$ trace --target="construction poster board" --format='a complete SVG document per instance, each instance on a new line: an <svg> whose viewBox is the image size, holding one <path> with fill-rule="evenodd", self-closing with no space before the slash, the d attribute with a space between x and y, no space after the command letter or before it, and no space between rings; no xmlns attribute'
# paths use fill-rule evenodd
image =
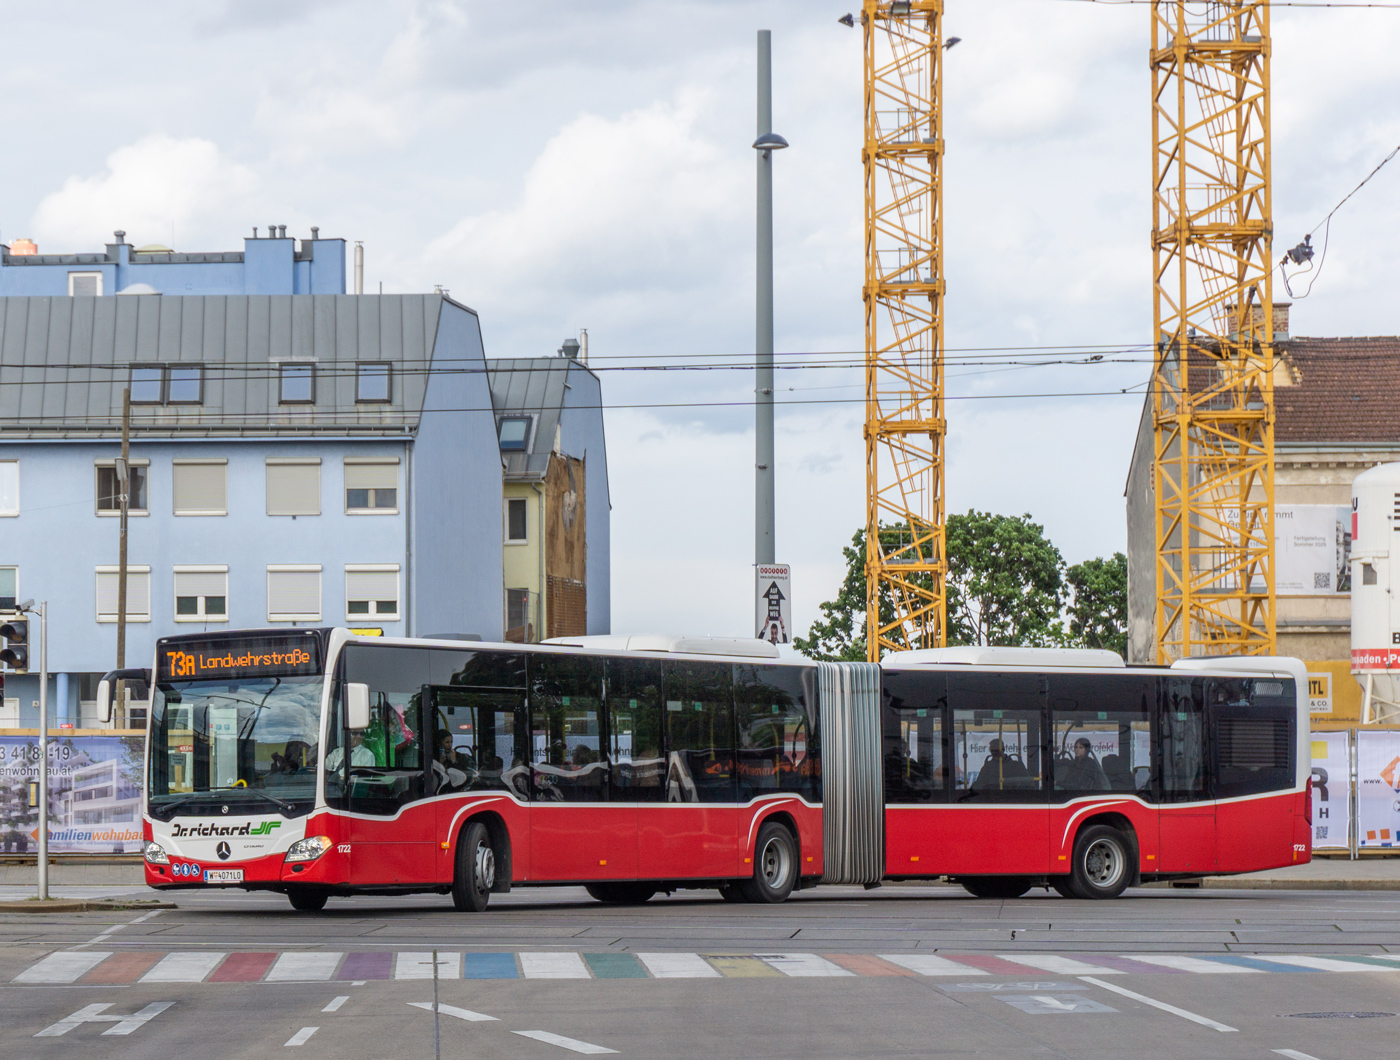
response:
<svg viewBox="0 0 1400 1060"><path fill-rule="evenodd" d="M142 784L144 735L50 737L48 769L49 851L53 854L130 854L142 851ZM35 736L0 736L0 853L37 853L39 813L38 790L39 737Z"/></svg>
<svg viewBox="0 0 1400 1060"><path fill-rule="evenodd" d="M1357 734L1357 824L1360 848L1400 848L1400 762L1400 732L1359 730Z"/></svg>
<svg viewBox="0 0 1400 1060"><path fill-rule="evenodd" d="M1350 783L1349 732L1311 733L1313 849L1350 849Z"/></svg>
<svg viewBox="0 0 1400 1060"><path fill-rule="evenodd" d="M1280 595L1331 595L1350 591L1351 510L1349 506L1323 505L1276 505L1275 510L1275 568L1276 592Z"/></svg>

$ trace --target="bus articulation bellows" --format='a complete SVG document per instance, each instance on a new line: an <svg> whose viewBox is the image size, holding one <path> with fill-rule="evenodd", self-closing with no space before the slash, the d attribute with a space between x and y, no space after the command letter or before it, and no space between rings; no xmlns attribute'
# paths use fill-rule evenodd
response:
<svg viewBox="0 0 1400 1060"><path fill-rule="evenodd" d="M120 677L150 681L144 826L146 881L156 888L227 886L283 892L298 910L321 909L331 895L448 892L459 910L482 910L492 894L521 886L579 884L603 902L635 903L677 888L716 888L728 901L777 902L808 885L949 877L979 896L1015 897L1040 883L1077 898L1109 898L1138 882L1261 870L1310 860L1308 717L1305 668L1296 659L1256 657L1185 660L1170 668L1128 668L1111 652L1001 648L959 648L893 654L880 665L779 660L763 641L673 637L589 637L538 646L365 637L339 628L236 631L164 638L152 671L110 673L98 698Z"/></svg>

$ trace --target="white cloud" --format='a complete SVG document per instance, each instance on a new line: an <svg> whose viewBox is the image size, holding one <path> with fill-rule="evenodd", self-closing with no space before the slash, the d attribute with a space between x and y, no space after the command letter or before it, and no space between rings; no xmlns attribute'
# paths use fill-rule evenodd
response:
<svg viewBox="0 0 1400 1060"><path fill-rule="evenodd" d="M59 190L44 197L33 214L32 226L40 245L69 252L106 242L114 229L124 229L133 243L171 243L173 226L175 243L192 239L196 244L217 237L221 243L229 241L216 220L248 202L258 182L252 170L223 156L213 142L200 138L179 139L153 134L110 153L103 171L90 177L70 176Z"/></svg>

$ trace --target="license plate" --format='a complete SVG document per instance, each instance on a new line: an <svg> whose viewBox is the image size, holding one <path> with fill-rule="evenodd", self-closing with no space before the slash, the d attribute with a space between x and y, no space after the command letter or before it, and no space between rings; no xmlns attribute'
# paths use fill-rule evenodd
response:
<svg viewBox="0 0 1400 1060"><path fill-rule="evenodd" d="M206 869L204 873L204 883L241 883L244 879L244 869Z"/></svg>

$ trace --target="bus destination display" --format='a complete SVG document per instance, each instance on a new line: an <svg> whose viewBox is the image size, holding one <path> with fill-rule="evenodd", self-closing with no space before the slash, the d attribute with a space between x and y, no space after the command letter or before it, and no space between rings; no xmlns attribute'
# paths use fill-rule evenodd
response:
<svg viewBox="0 0 1400 1060"><path fill-rule="evenodd" d="M158 650L159 681L257 677L269 675L318 674L322 672L321 649L318 637L297 635L255 638L231 644L226 640L202 644L182 639L178 644L161 643Z"/></svg>

